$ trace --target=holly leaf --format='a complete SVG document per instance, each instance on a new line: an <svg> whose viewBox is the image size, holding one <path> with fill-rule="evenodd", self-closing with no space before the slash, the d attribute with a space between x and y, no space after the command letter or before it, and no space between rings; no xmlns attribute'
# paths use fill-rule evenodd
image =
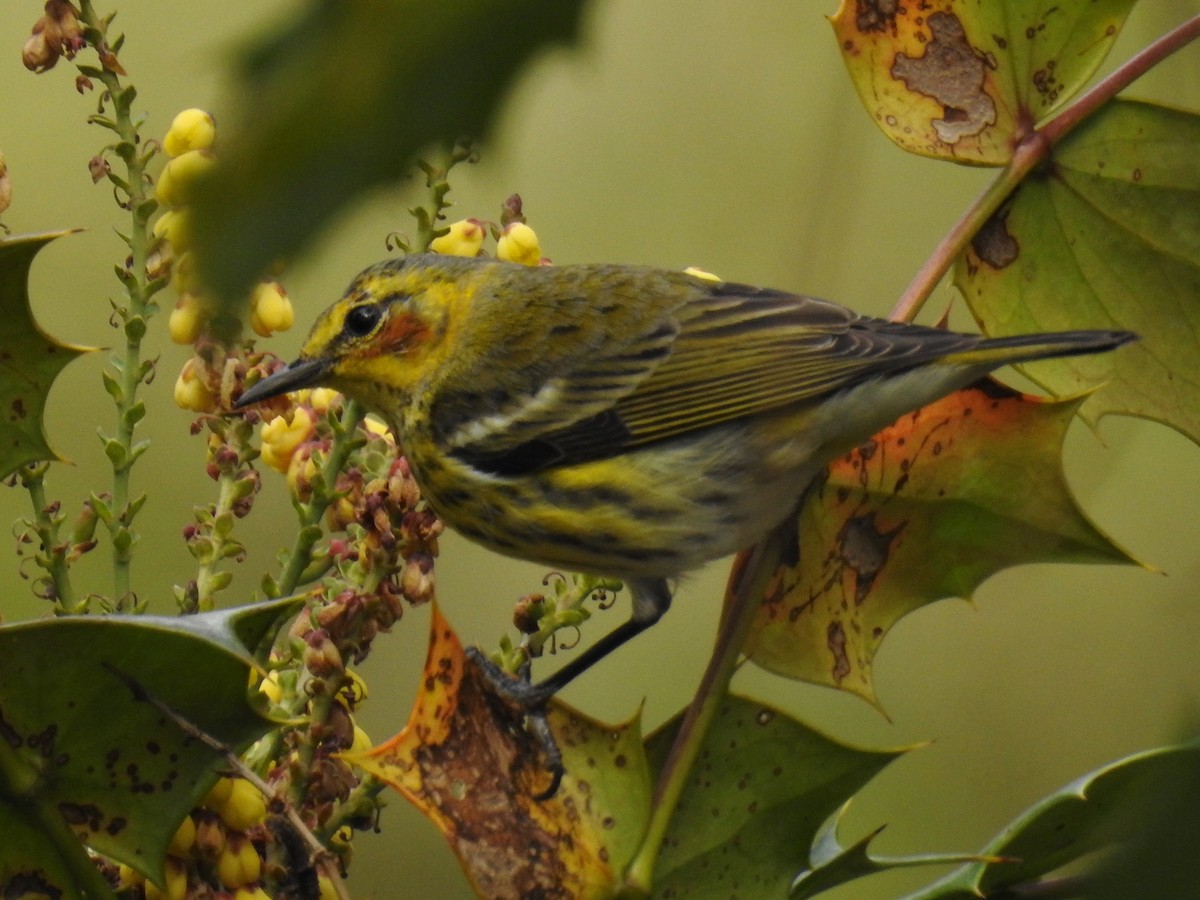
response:
<svg viewBox="0 0 1200 900"><path fill-rule="evenodd" d="M725 699L706 736L691 779L674 813L656 867L655 896L705 898L785 896L795 876L808 863L808 849L826 819L903 750L867 750L840 743L761 703L731 695ZM647 753L654 769L661 769L684 717L681 713L647 739Z"/></svg>
<svg viewBox="0 0 1200 900"><path fill-rule="evenodd" d="M336 220L338 211L371 187L406 176L417 154L435 143L485 134L507 89L527 61L549 45L575 39L583 0L530 0L517 4L500 0L466 0L397 4L383 0L340 0L336 2L311 2L249 60L242 82L240 109L232 126L225 132L213 177L196 191L194 231L198 271L204 282L229 303L241 297L274 260L290 257Z"/></svg>
<svg viewBox="0 0 1200 900"><path fill-rule="evenodd" d="M1093 423L1108 413L1131 414L1162 422L1200 443L1200 202L1200 116L1151 104L1115 100L1056 144L1048 165L1030 175L1009 202L989 220L956 264L954 278L986 333L997 335L1082 327L1129 329L1143 339L1115 354L1039 362L1024 369L1030 377L1056 395L1075 393L1084 384L1106 383L1085 401L1080 414Z"/></svg>
<svg viewBox="0 0 1200 900"><path fill-rule="evenodd" d="M539 748L524 724L524 713L501 702L474 664L466 657L457 636L435 606L432 617L430 647L421 689L406 727L392 739L362 754L342 753L343 758L392 785L441 830L480 897L577 896L607 896L637 849L648 817L651 786L638 720L615 726L598 723L554 700L549 707L549 724L563 757L566 773L556 794L551 799L536 799L550 781Z"/></svg>
<svg viewBox="0 0 1200 900"><path fill-rule="evenodd" d="M248 699L248 673L257 666L251 654L301 602L288 599L233 610L188 617L69 617L0 627L0 834L0 896L25 896L25 889L65 898L107 896L95 884L96 869L84 845L162 882L167 847L175 829L216 778L222 756L185 733L149 699L163 703L202 731L237 752L273 726Z"/></svg>
<svg viewBox="0 0 1200 900"><path fill-rule="evenodd" d="M1075 781L1033 805L992 840L983 852L983 858L964 866L925 889L909 895L908 900L973 900L980 897L1033 895L1022 888L1036 885L1039 879L1090 855L1136 846L1155 810L1170 802L1173 792L1182 784L1195 796L1196 773L1200 760L1200 745L1192 743L1141 752L1104 766ZM1087 896L1114 896L1095 889L1111 884L1109 877L1101 878ZM1196 870L1194 839L1190 843L1190 859L1180 860L1192 871ZM1195 817L1190 808L1177 810L1190 821ZM1163 878L1167 873L1144 872L1144 878ZM1137 896L1168 896L1173 894L1151 891Z"/></svg>
<svg viewBox="0 0 1200 900"><path fill-rule="evenodd" d="M60 458L50 447L44 432L43 414L47 396L55 378L70 361L92 349L62 343L45 333L33 318L28 291L28 275L34 256L51 241L72 231L62 231L33 235L0 236L0 478L6 477L23 465L34 461Z"/></svg>
<svg viewBox="0 0 1200 900"><path fill-rule="evenodd" d="M1011 159L1016 140L1080 89L1108 54L1135 0L1054 0L1048 3L1025 0L990 0L986 3L951 0L934 9L928 4L867 3L844 0L831 20L851 79L873 120L893 142L913 153L973 164L1002 165Z"/></svg>
<svg viewBox="0 0 1200 900"><path fill-rule="evenodd" d="M887 631L904 615L941 597L969 597L990 574L1014 565L1035 562L1127 563L1132 560L1086 518L1071 495L1061 465L1061 441L1081 400L1045 401L986 380L901 418L858 449L833 462L808 495L800 511L798 561L781 563L752 629L746 652L756 663L779 674L848 691L877 704L872 681L872 660Z"/></svg>

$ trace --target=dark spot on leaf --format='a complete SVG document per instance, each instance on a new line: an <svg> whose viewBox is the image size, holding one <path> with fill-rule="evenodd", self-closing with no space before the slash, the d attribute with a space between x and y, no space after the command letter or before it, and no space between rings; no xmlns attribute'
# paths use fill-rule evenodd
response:
<svg viewBox="0 0 1200 900"><path fill-rule="evenodd" d="M85 827L94 832L99 830L104 817L99 807L93 804L80 804L67 801L63 801L58 804L58 809L68 825Z"/></svg>
<svg viewBox="0 0 1200 900"><path fill-rule="evenodd" d="M104 830L110 835L115 836L124 830L129 822L123 817L113 817Z"/></svg>
<svg viewBox="0 0 1200 900"><path fill-rule="evenodd" d="M850 674L851 668L846 649L846 638L844 630L840 622L834 620L827 628L827 645L833 656L834 662L831 671L831 675L834 681L840 684L842 680Z"/></svg>
<svg viewBox="0 0 1200 900"><path fill-rule="evenodd" d="M895 20L899 7L899 0L858 0L855 11L856 13L855 24L858 31L865 33L882 31L895 28Z"/></svg>
<svg viewBox="0 0 1200 900"><path fill-rule="evenodd" d="M155 741L151 740L146 743L146 750L152 754L158 754L161 750L160 745Z"/></svg>
<svg viewBox="0 0 1200 900"><path fill-rule="evenodd" d="M1019 257L1019 246L1015 238L1008 232L1006 222L1008 211L1002 210L992 215L971 241L972 250L979 259L993 269L1000 270L1010 265Z"/></svg>
<svg viewBox="0 0 1200 900"><path fill-rule="evenodd" d="M12 413L10 416L10 421L18 421L26 416L27 412L22 399L18 397L13 399L11 405Z"/></svg>

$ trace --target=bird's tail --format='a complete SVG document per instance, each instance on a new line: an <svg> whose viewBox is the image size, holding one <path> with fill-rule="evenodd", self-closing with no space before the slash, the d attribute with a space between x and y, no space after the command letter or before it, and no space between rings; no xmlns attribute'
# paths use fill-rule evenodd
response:
<svg viewBox="0 0 1200 900"><path fill-rule="evenodd" d="M938 362L955 365L999 367L1003 365L1027 362L1047 358L1104 352L1138 339L1136 333L1125 331L1081 330L1064 332L1032 334L982 339L973 347L952 352L942 357Z"/></svg>

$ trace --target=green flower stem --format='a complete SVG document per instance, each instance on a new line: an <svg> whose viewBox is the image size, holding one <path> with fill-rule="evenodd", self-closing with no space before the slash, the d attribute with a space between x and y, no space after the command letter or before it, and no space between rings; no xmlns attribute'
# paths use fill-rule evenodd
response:
<svg viewBox="0 0 1200 900"><path fill-rule="evenodd" d="M301 505L301 518L300 527L288 556L284 571L276 585L278 596L285 596L294 592L313 560L313 550L322 535L320 522L328 508L337 497L332 489L338 475L344 468L351 454L361 443L356 433L357 425L365 415L365 409L355 401L346 400L339 417L330 449L322 464L319 481L327 489L313 494L309 501Z"/></svg>
<svg viewBox="0 0 1200 900"><path fill-rule="evenodd" d="M44 477L48 467L48 463L38 463L23 469L19 475L29 494L33 509L33 527L41 546L42 555L37 558L37 563L47 574L53 586L56 615L71 615L87 612L87 600L77 602L69 574L68 546L59 539L60 523L54 520L49 513L44 486Z"/></svg>
<svg viewBox="0 0 1200 900"><path fill-rule="evenodd" d="M240 552L240 544L230 539L230 527L234 521L233 506L239 496L237 489L238 473L232 470L222 470L218 479L218 494L214 509L213 524L211 530L211 554L198 566L197 581L197 612L208 612L214 609L216 592L228 585L230 574L218 568L220 562L233 552Z"/></svg>
<svg viewBox="0 0 1200 900"><path fill-rule="evenodd" d="M650 819L642 842L625 874L622 896L651 896L654 868L676 807L689 782L692 769L715 717L728 691L729 683L740 662L741 650L747 638L757 610L773 572L767 561L773 558L773 541L770 536L736 561L713 652L698 689L688 708L659 777L651 807Z"/></svg>
<svg viewBox="0 0 1200 900"><path fill-rule="evenodd" d="M109 178L125 196L121 202L131 215L127 240L130 252L130 265L117 271L125 287L127 306L117 305L117 313L122 322L125 338L123 352L111 359L116 372L114 396L117 418L115 437L104 438L113 473L113 514L107 523L112 545L114 580L114 604L121 609L132 596L131 567L133 546L138 537L131 524L142 502L131 495L131 469L138 456L147 449L147 441L134 443L134 432L145 411L136 394L153 367L151 362L142 360L141 347L148 319L153 313L152 297L163 285L150 279L146 268L153 242L148 225L157 205L147 191L146 164L153 151L142 152L139 130L140 118L131 114L136 92L131 86L123 85L119 74L102 65L98 70L87 69L102 81L112 105L112 119L92 118L117 134L118 140L113 149L126 168L122 176ZM97 15L90 0L80 0L80 16L90 43L95 47L107 46L107 20Z"/></svg>
<svg viewBox="0 0 1200 900"><path fill-rule="evenodd" d="M1026 177L1049 156L1051 149L1071 131L1153 66L1200 36L1200 14L1188 20L1150 44L1068 106L1039 129L1031 129L1018 140L1011 160L945 236L910 283L890 314L891 320L909 322L913 321L929 295L965 249L970 240Z"/></svg>

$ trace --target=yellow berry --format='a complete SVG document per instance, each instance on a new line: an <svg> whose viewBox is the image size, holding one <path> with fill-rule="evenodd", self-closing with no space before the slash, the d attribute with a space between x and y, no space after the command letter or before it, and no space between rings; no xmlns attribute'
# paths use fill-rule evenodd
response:
<svg viewBox="0 0 1200 900"><path fill-rule="evenodd" d="M152 232L155 237L167 241L176 253L182 253L190 247L190 217L186 209L167 210L155 221Z"/></svg>
<svg viewBox="0 0 1200 900"><path fill-rule="evenodd" d="M155 192L156 199L165 206L177 207L186 203L196 183L215 164L215 158L208 150L196 150L188 151L168 162L160 175Z"/></svg>
<svg viewBox="0 0 1200 900"><path fill-rule="evenodd" d="M212 147L215 137L215 122L210 113L197 108L191 108L182 111L175 116L163 141L163 148L169 156L176 157L193 150L207 150Z"/></svg>
<svg viewBox="0 0 1200 900"><path fill-rule="evenodd" d="M195 359L190 359L185 364L176 382L174 389L174 401L182 409L195 412L215 412L215 397L201 378L195 372Z"/></svg>
<svg viewBox="0 0 1200 900"><path fill-rule="evenodd" d="M506 227L497 244L497 256L505 260L526 265L535 266L541 262L542 253L536 233L530 226L522 222L513 222Z"/></svg>
<svg viewBox="0 0 1200 900"><path fill-rule="evenodd" d="M177 856L184 856L194 846L196 835L196 828L194 820L189 814L183 820L172 838L168 848L168 853Z"/></svg>
<svg viewBox="0 0 1200 900"><path fill-rule="evenodd" d="M284 331L292 326L294 319L294 312L290 301L282 286L276 282L263 282L256 287L251 299L251 326L256 333L263 337L270 337L274 332Z"/></svg>
<svg viewBox="0 0 1200 900"><path fill-rule="evenodd" d="M470 257L477 256L482 247L486 232L483 223L474 219L464 219L451 224L447 233L433 240L428 248L437 254Z"/></svg>
<svg viewBox="0 0 1200 900"><path fill-rule="evenodd" d="M278 416L263 424L261 431L261 455L265 463L280 472L286 474L293 456L298 447L312 436L315 431L312 418L305 408L299 407L293 411L290 421L286 416Z"/></svg>
<svg viewBox="0 0 1200 900"><path fill-rule="evenodd" d="M193 344L202 334L206 321L205 310L196 295L188 293L180 297L168 318L168 335L174 343L185 345Z"/></svg>
<svg viewBox="0 0 1200 900"><path fill-rule="evenodd" d="M244 831L263 820L266 815L266 804L262 795L256 787L243 779L235 779L230 796L217 812L221 819L228 828L237 831Z"/></svg>
<svg viewBox="0 0 1200 900"><path fill-rule="evenodd" d="M723 281L719 277L705 270L695 267L688 267L684 269L685 273L704 280L718 282Z"/></svg>

